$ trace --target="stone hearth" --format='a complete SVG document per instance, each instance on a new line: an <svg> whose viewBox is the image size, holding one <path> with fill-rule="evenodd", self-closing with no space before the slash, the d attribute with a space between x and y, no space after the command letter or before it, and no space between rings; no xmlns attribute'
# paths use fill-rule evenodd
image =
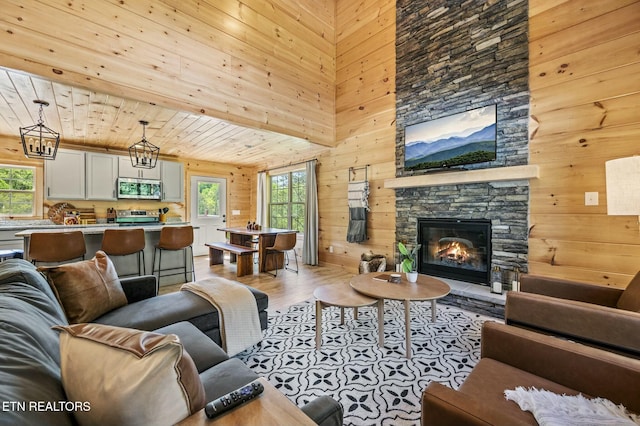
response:
<svg viewBox="0 0 640 426"><path fill-rule="evenodd" d="M491 293L489 287L445 278L438 278L450 285L451 289L450 294L443 298L438 300L439 303L455 306L463 309L497 318L504 319L504 308L506 300L506 294L501 294Z"/></svg>

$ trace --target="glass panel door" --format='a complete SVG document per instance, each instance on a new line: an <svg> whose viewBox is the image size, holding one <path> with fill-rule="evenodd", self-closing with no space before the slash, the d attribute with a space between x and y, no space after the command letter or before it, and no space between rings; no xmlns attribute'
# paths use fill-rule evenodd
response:
<svg viewBox="0 0 640 426"><path fill-rule="evenodd" d="M214 242L225 241L225 233L216 229L226 226L226 179L197 176L193 176L191 180L190 200L191 198L190 221L194 228L194 255L204 255L208 254L208 249L203 245L208 242Z"/></svg>

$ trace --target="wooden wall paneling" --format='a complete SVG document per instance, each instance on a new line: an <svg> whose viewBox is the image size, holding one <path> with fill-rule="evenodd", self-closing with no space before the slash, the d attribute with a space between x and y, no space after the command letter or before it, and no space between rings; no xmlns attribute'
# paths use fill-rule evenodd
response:
<svg viewBox="0 0 640 426"><path fill-rule="evenodd" d="M582 2L577 8L575 3L567 0L556 1L557 4L553 5L551 1L542 2L546 8L546 11L539 6L534 9L530 6L530 14L532 22L530 33L530 38L536 40L546 36L593 19L610 12L633 4L637 0L617 0L608 2L596 1Z"/></svg>
<svg viewBox="0 0 640 426"><path fill-rule="evenodd" d="M124 19L118 13L112 12L114 5L104 4L96 5L99 9L94 16L90 16L91 6L77 14L73 13L74 5L60 2L40 0L29 2L6 1L3 5L3 10L6 14L6 22L18 23L22 28L40 32L46 37L46 25L56 25L55 38L65 41L87 50L94 50L94 54L101 54L103 49L110 54L134 63L138 63L141 68L152 67L165 73L177 75L180 65L180 57L176 50L163 48L151 43L142 42L140 38L134 43L109 27L104 15L112 15L115 20ZM136 29L139 35L146 26L138 19L137 24L130 23L132 29ZM47 48L45 43L41 48Z"/></svg>
<svg viewBox="0 0 640 426"><path fill-rule="evenodd" d="M327 30L335 28L335 23L336 9L335 0L319 0L307 2L301 2L297 0L281 0L276 4L286 13L287 13L296 20L304 22L305 26L314 33L323 37L331 41L333 50L335 47L335 36L334 31Z"/></svg>
<svg viewBox="0 0 640 426"><path fill-rule="evenodd" d="M566 54L559 58L537 63L530 67L530 89L534 90L591 75L604 71L627 65L630 59L636 56L636 62L640 61L640 54L637 48L640 35L636 32L616 39L610 40L603 43L594 45L580 51ZM594 61L595 56L598 60Z"/></svg>
<svg viewBox="0 0 640 426"><path fill-rule="evenodd" d="M546 1L537 1L529 2L529 16L530 18L538 15L546 11L557 7L562 4L570 2L572 0L548 0Z"/></svg>
<svg viewBox="0 0 640 426"><path fill-rule="evenodd" d="M311 73L325 76L328 81L333 81L333 48L330 41L323 38L321 34L313 34L304 28L297 19L286 19L289 15L279 14L281 19L276 23L271 20L269 15L260 15L252 9L256 6L260 6L272 15L278 15L277 9L270 5L265 5L260 2L249 2L239 5L236 1L194 2L185 3L179 0L162 0L170 5L170 9L178 10L191 18L192 28L198 21L204 24L203 30L215 29L278 59L302 68ZM291 30L299 30L294 35ZM318 58L322 66L318 67ZM140 8L138 13L145 13Z"/></svg>
<svg viewBox="0 0 640 426"><path fill-rule="evenodd" d="M372 34L381 30L388 34L387 29L391 26L395 27L395 1L366 0L357 2L351 2L342 0L337 2L336 7L336 14L339 24L336 32L338 56L341 56L340 50L349 49L360 44L363 40L362 36L354 35L357 31ZM395 40L395 31L393 37Z"/></svg>
<svg viewBox="0 0 640 426"><path fill-rule="evenodd" d="M531 102L536 110L545 111L592 103L637 93L640 82L640 61L611 70L563 83L564 90L559 93L556 86L541 88L533 92Z"/></svg>
<svg viewBox="0 0 640 426"><path fill-rule="evenodd" d="M361 244L350 243L346 241L349 214L347 198L348 167L332 170L330 179L319 179L319 197L322 201L320 212L320 226L322 230L320 234L320 247L324 250L321 254L321 260L330 263L335 263L334 257L328 253L328 246L334 246L334 253L338 251L345 254L346 258L340 260L340 265L347 265L355 271L359 261L361 253L371 250L377 253L393 256L391 249L395 240L395 192L383 188L384 177L377 179L369 179L371 190L369 198L369 203L371 210L368 214L368 236L369 240ZM323 176L326 176L325 167L326 161L322 158ZM393 166L388 166L386 170L394 170ZM370 170L375 167L371 165ZM329 256L324 257L323 253Z"/></svg>
<svg viewBox="0 0 640 426"><path fill-rule="evenodd" d="M336 90L336 122L336 147L321 156L318 180L320 198L329 202L321 203L320 216L320 261L340 265L352 271L357 272L361 254L370 251L386 255L389 263L393 263L395 235L395 191L383 188L384 179L395 176L395 3L381 0L371 0L355 3L345 0L339 0L337 4L336 38L336 61L337 65ZM371 210L368 214L368 240L361 244L346 242L349 215L347 197L350 166L361 167L369 164L367 175L371 190L369 201ZM334 253L328 252L331 245Z"/></svg>
<svg viewBox="0 0 640 426"><path fill-rule="evenodd" d="M586 283L591 283L618 288L625 288L628 284L630 280L629 275L610 271L598 271L590 269L576 268L569 266L557 267L544 262L540 262L533 260L529 260L529 267L534 269L538 275L568 279L568 277L573 280Z"/></svg>
<svg viewBox="0 0 640 426"><path fill-rule="evenodd" d="M572 166L589 161L594 162L588 166L604 168L604 161L629 154L629 143L640 131L640 122L633 122L627 125L613 126L600 129L587 129L570 133L561 133L544 136L535 135L532 139L537 145L531 150L531 154L544 156L549 159L540 167L557 167L558 163L567 164L567 155L571 160Z"/></svg>
<svg viewBox="0 0 640 426"><path fill-rule="evenodd" d="M258 100L250 103L258 103L265 98L273 98L273 102L278 103L290 109L291 99L299 101L301 108L319 111L324 114L331 114L333 105L333 96L323 96L316 87L309 87L309 84L305 85L295 84L290 81L279 77L279 67L275 67L269 71L258 68L249 63L233 58L217 63L212 64L207 56L199 59L193 58L186 59L182 62L181 77L193 84L197 84L201 91L214 88L227 97L244 96L255 94L260 96L253 96ZM323 93L326 94L330 84L325 83ZM227 74L229 70L233 71L232 75Z"/></svg>
<svg viewBox="0 0 640 426"><path fill-rule="evenodd" d="M366 104L352 107L344 111L338 111L336 118L336 139L341 140L349 139L357 135L370 134L382 129L383 132L395 126L395 106L388 105L384 99L377 99Z"/></svg>
<svg viewBox="0 0 640 426"><path fill-rule="evenodd" d="M262 1L245 1L242 8L238 8L236 0L208 0L207 3L255 30L270 38L275 32L278 36L270 42L277 45L297 44L301 54L316 55L315 49L321 52L332 62L333 58L334 44L332 34L325 34L323 26L319 24L314 15L306 13L307 20L300 20L301 15L304 11L304 3L295 5L290 2L284 3L280 1L274 1L269 4ZM321 15L325 23L333 20L325 13ZM180 2L175 0L167 1L179 6ZM307 22L313 22L313 26L307 26ZM329 73L333 71L329 67L326 71ZM269 43L263 46L268 47ZM321 7L316 9L320 11Z"/></svg>
<svg viewBox="0 0 640 426"><path fill-rule="evenodd" d="M360 57L349 59L349 62L345 62L346 56L343 54L337 57L337 68L340 72L342 81L355 78L370 64L380 64L388 62L395 63L395 58L389 58L386 47L381 49L382 46L395 45L395 37L391 38L389 34L383 31L373 34L368 38L363 41L363 46L349 53Z"/></svg>
<svg viewBox="0 0 640 426"><path fill-rule="evenodd" d="M606 10L611 8L611 12L593 16L585 16L575 12L582 7L575 2L569 2L557 8L552 9L545 13L530 18L530 64L535 65L539 63L562 57L572 52L578 52L594 45L603 43L609 40L613 40L640 30L640 22L637 18L640 14L640 5L637 1L633 1L627 6L618 8L620 2L614 1L610 2L598 2ZM538 37L536 29L551 19L555 20L555 16L560 13L564 16L570 16L574 18L569 22L565 22L564 26L556 26L553 33Z"/></svg>
<svg viewBox="0 0 640 426"><path fill-rule="evenodd" d="M396 65L390 61L384 62L374 68L370 68L366 72L347 80L346 80L336 86L337 100L341 102L336 104L336 109L342 111L355 104L364 104L371 100L375 100L392 92L394 88L395 84L390 78ZM344 94L357 94L357 96L341 96Z"/></svg>
<svg viewBox="0 0 640 426"><path fill-rule="evenodd" d="M113 4L97 2L81 5L33 1L25 3L8 2L3 19L8 28L0 36L1 51L6 54L3 65L50 77L59 81L104 92L156 102L160 105L216 116L242 125L278 131L329 145L334 143L333 132L313 134L316 129L332 123L334 108L317 109L318 102L332 104L334 96L333 51L322 52L316 48L307 49L307 39L324 37L307 30L305 40L294 40L296 48L301 46L311 53L303 58L291 51L291 39L288 48L273 49L279 42L277 33L268 38L254 37L251 42L259 41L269 49L267 54L255 46L250 46L229 34L214 30L213 24L203 24L180 10L189 6L182 3L175 9L158 2L140 2ZM229 57L229 52L241 54L235 68L232 63L222 75L226 82L232 82L240 67L263 69L247 76L263 75L259 81L244 80L242 84L257 90L247 90L242 100L236 92L224 93L233 83L217 86L209 79L205 85L192 82L183 76L185 65L194 64L200 58L207 58L204 62L214 66L224 61L215 59ZM268 87L268 73L274 81L282 77L291 85L303 88L283 106L284 110L270 109L272 98L279 98L278 90ZM79 33L69 34L56 30L62 26L84 29L88 38ZM305 23L291 18L286 25L294 25L293 31L302 31ZM118 46L126 46L126 52L111 48L113 37L121 37ZM247 34L256 33L249 25L239 22L239 29ZM41 10L47 13L47 20L32 19ZM304 114L305 108L314 112L297 121L290 119ZM171 60L169 52L180 52L180 61ZM331 46L330 41L314 40L317 45ZM208 13L215 9L211 4L201 4ZM63 75L52 75L51 68L61 69ZM282 27L279 32L289 34L290 29ZM75 19L82 24L70 25ZM56 27L48 31L47 24ZM325 33L334 33L329 27ZM104 15L114 19L105 20ZM244 7L236 2L235 7ZM19 37L20 43L13 42Z"/></svg>
<svg viewBox="0 0 640 426"><path fill-rule="evenodd" d="M546 238L542 240L530 239L529 244L529 254L531 261L543 263L562 268L568 267L585 269L595 271L609 271L627 274L630 278L638 272L638 265L636 261L640 255L640 246L604 243L594 243L582 241L576 241L556 240Z"/></svg>
<svg viewBox="0 0 640 426"><path fill-rule="evenodd" d="M637 216L607 216L605 160L638 154L637 143L640 131L637 109L640 90L639 68L640 58L637 46L640 41L640 1L633 1L576 3L571 1L550 3L542 0L531 0L530 5L530 71L531 109L530 162L540 166L540 179L530 182L530 211L529 273L579 280L596 284L624 288L637 271L640 258L640 229ZM584 192L599 192L599 206L585 206Z"/></svg>
<svg viewBox="0 0 640 426"><path fill-rule="evenodd" d="M640 92L626 96L604 100L596 102L564 108L560 110L540 111L536 113L535 117L538 127L535 132L535 138L541 138L557 134L575 134L586 129L587 131L592 130L605 129L609 127L622 126L640 122L640 117L637 112L637 107L640 103ZM553 149L553 145L544 149Z"/></svg>
<svg viewBox="0 0 640 426"><path fill-rule="evenodd" d="M577 213L570 214L544 213L533 213L530 218L530 237L534 239L540 239L552 234L557 240L570 241L579 236L581 240L593 243L627 244L632 245L637 243L637 236L631 231L638 227L638 218L634 216L621 216L609 217L605 214Z"/></svg>
<svg viewBox="0 0 640 426"><path fill-rule="evenodd" d="M135 76L139 79L142 73L148 76L165 74L174 77L178 75L180 68L179 56L146 42L137 40L125 50L120 51L111 47L120 45L117 34L110 31L103 26L93 24L89 21L38 2L33 2L28 7L9 0L3 6L4 15L0 19L12 27L5 37L19 37L20 42L2 49L13 55L22 51L27 59L40 60L44 63L54 57L61 64L73 64L75 69L88 71L92 77L112 72L129 71L121 76L126 81ZM53 31L55 36L47 34L47 25L55 25L55 29L66 28L65 32ZM73 60L65 59L66 55L75 51L79 57ZM145 83L154 79L149 78L141 80ZM84 35L94 36L87 40ZM81 60L87 61L82 66ZM153 60L154 57L163 59Z"/></svg>
<svg viewBox="0 0 640 426"><path fill-rule="evenodd" d="M348 178L348 168L352 166L363 166L367 164L371 165L370 169L375 166L389 173L389 168L386 162L394 162L395 159L388 150L386 144L390 132L385 129L372 133L366 133L366 137L350 138L345 141L345 146L340 149L333 149L331 157L332 161L331 165L336 171L338 178Z"/></svg>
<svg viewBox="0 0 640 426"><path fill-rule="evenodd" d="M593 215L606 215L606 195L604 188L588 186L577 187L573 186L563 190L555 187L544 189L535 188L535 194L530 197L531 204L536 203L535 207L531 211L532 214L543 214L547 215L558 214L558 215L567 214L576 215L576 218L586 214ZM597 192L599 199L599 206L584 206L585 192ZM579 180L579 177L574 178Z"/></svg>

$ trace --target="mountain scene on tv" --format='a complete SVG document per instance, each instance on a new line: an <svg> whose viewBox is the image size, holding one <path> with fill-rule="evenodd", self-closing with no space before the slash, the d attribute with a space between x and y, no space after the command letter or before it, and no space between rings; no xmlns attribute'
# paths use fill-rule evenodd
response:
<svg viewBox="0 0 640 426"><path fill-rule="evenodd" d="M467 164L485 162L495 160L496 156L496 121L495 104L451 116L407 127L405 131L405 170L416 170L434 168L445 168Z"/></svg>

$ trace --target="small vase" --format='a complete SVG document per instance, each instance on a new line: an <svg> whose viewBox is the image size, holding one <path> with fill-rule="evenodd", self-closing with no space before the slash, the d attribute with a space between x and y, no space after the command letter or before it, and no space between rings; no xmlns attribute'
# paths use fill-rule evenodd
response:
<svg viewBox="0 0 640 426"><path fill-rule="evenodd" d="M416 271L412 271L414 272L408 272L406 273L406 277L409 282L414 283L416 282L418 277L418 272Z"/></svg>

